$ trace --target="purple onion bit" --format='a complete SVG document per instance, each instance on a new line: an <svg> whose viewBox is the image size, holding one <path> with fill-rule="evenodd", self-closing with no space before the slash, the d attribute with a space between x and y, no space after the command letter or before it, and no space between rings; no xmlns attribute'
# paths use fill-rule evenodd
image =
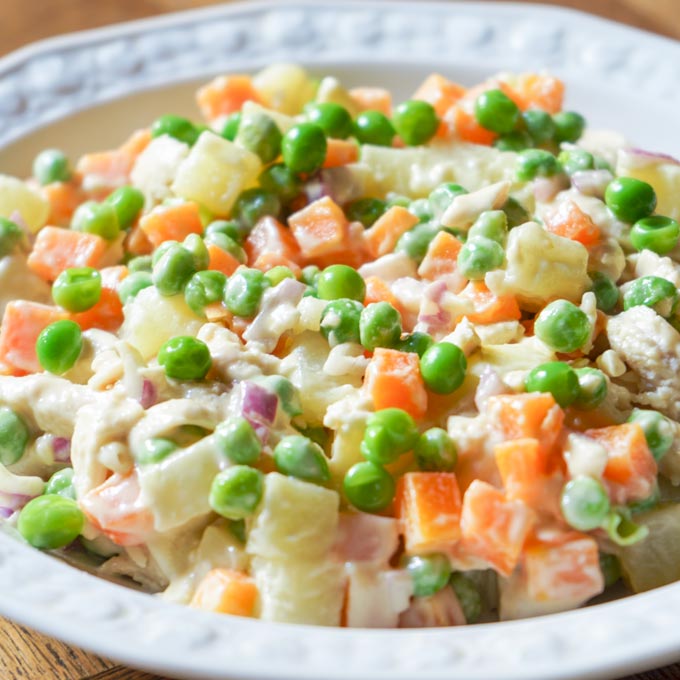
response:
<svg viewBox="0 0 680 680"><path fill-rule="evenodd" d="M635 167L643 167L647 165L662 163L667 164L680 165L680 160L679 160L672 156L664 153L650 151L637 148L624 149L623 153L627 155Z"/></svg>
<svg viewBox="0 0 680 680"><path fill-rule="evenodd" d="M272 426L275 420L278 406L278 399L277 395L271 392L259 384L249 381L241 382L242 390L241 415L250 422L256 433L263 443L266 443Z"/></svg>
<svg viewBox="0 0 680 680"><path fill-rule="evenodd" d="M52 441L53 456L55 461L65 463L70 463L71 443L70 439L62 437L54 437Z"/></svg>
<svg viewBox="0 0 680 680"><path fill-rule="evenodd" d="M582 194L602 199L604 197L607 186L613 180L613 176L611 172L605 169L594 170L578 171L571 176L572 185Z"/></svg>
<svg viewBox="0 0 680 680"><path fill-rule="evenodd" d="M6 493L0 492L0 518L6 519L12 516L17 511L22 509L34 496L24 494L10 493Z"/></svg>
<svg viewBox="0 0 680 680"><path fill-rule="evenodd" d="M145 410L156 404L158 399L158 395L156 387L154 383L148 379L144 379L143 381L140 399L140 403Z"/></svg>

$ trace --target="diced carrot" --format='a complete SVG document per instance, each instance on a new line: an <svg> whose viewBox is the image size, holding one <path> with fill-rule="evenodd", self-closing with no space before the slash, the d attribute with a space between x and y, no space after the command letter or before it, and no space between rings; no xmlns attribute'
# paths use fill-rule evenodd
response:
<svg viewBox="0 0 680 680"><path fill-rule="evenodd" d="M531 507L536 507L545 481L547 467L546 452L537 439L529 438L524 438L503 442L494 446L494 456L500 473L507 498L513 500L521 500Z"/></svg>
<svg viewBox="0 0 680 680"><path fill-rule="evenodd" d="M209 256L209 260L208 269L221 272L227 276L230 276L240 265L239 261L234 256L215 244L208 244L207 248Z"/></svg>
<svg viewBox="0 0 680 680"><path fill-rule="evenodd" d="M200 216L199 207L195 202L188 201L175 205L159 205L140 220L140 226L143 231L153 246L158 247L162 242L170 240L181 241L191 233L203 234L203 227Z"/></svg>
<svg viewBox="0 0 680 680"><path fill-rule="evenodd" d="M589 215L582 211L574 201L567 201L562 203L558 209L545 215L544 222L547 230L552 233L581 243L586 246L594 245L600 241L601 236L600 231Z"/></svg>
<svg viewBox="0 0 680 680"><path fill-rule="evenodd" d="M91 308L86 311L72 314L71 319L80 325L83 331L92 328L97 328L112 332L117 330L124 320L122 304L117 292L120 282L129 274L127 266L119 265L101 269L102 281L102 289L99 301Z"/></svg>
<svg viewBox="0 0 680 680"><path fill-rule="evenodd" d="M450 111L453 113L447 113L446 117L452 116L452 122L456 132L460 139L466 142L477 144L490 146L497 137L496 133L483 128L477 121L475 117L472 113L468 113L462 106L456 105Z"/></svg>
<svg viewBox="0 0 680 680"><path fill-rule="evenodd" d="M645 438L644 432L638 423L625 423L608 427L587 430L585 434L600 443L607 451L608 459L603 475L613 501L619 504L648 498L654 491L658 469L656 462L650 451Z"/></svg>
<svg viewBox="0 0 680 680"><path fill-rule="evenodd" d="M550 393L522 393L521 394L499 395L488 398L486 411L493 428L504 441L531 439L538 440L544 453L548 452L554 447L561 433L564 419L564 413Z"/></svg>
<svg viewBox="0 0 680 680"><path fill-rule="evenodd" d="M387 302L399 310L399 305L397 299L392 293L387 283L382 279L376 276L370 276L365 279L366 291L364 302L364 306L376 302Z"/></svg>
<svg viewBox="0 0 680 680"><path fill-rule="evenodd" d="M246 101L253 101L260 104L267 104L262 96L255 88L249 75L239 74L220 76L199 89L196 96L197 102L203 116L208 120L213 120L223 115L227 115L240 110Z"/></svg>
<svg viewBox="0 0 680 680"><path fill-rule="evenodd" d="M399 238L417 224L419 220L415 215L402 206L393 206L380 216L370 228L363 233L364 247L374 259L392 252Z"/></svg>
<svg viewBox="0 0 680 680"><path fill-rule="evenodd" d="M604 585L602 573L599 562L599 553L596 541L590 536L577 532L555 532L557 535L548 541L533 537L527 541L523 556L523 568L526 575L527 593L531 600L538 602L550 602L563 605L559 608L574 608L603 591Z"/></svg>
<svg viewBox="0 0 680 680"><path fill-rule="evenodd" d="M394 407L403 409L416 419L420 419L425 415L427 408L427 393L420 371L419 359L417 354L405 352L384 348L376 348L366 370L364 385L365 390L372 400L376 410Z"/></svg>
<svg viewBox="0 0 680 680"><path fill-rule="evenodd" d="M47 281L54 281L61 272L68 268L75 267L91 267L98 268L108 248L108 242L98 235L56 227L46 226L38 232L35 243L27 261L29 268L36 274Z"/></svg>
<svg viewBox="0 0 680 680"><path fill-rule="evenodd" d="M48 216L47 223L54 226L68 226L77 207L83 202L84 198L83 194L77 184L73 182L54 182L41 187L41 192L50 205L50 211Z"/></svg>
<svg viewBox="0 0 680 680"><path fill-rule="evenodd" d="M396 514L401 521L405 540L406 553L417 554L442 551L452 547L461 537L461 497L455 474L444 472L408 472L399 479L396 496Z"/></svg>
<svg viewBox="0 0 680 680"><path fill-rule="evenodd" d="M91 523L117 545L126 546L140 545L146 542L154 530L154 517L150 510L143 504L139 482L136 471L123 475L116 472L102 484L96 487L79 499L79 505Z"/></svg>
<svg viewBox="0 0 680 680"><path fill-rule="evenodd" d="M330 197L326 196L310 204L301 210L291 215L288 219L289 226L302 254L309 258L343 251L348 245L348 222L342 209Z"/></svg>
<svg viewBox="0 0 680 680"><path fill-rule="evenodd" d="M277 266L284 266L289 268L297 278L301 273L301 268L296 262L279 253L273 252L264 252L252 263L252 267L259 269L264 272L266 272Z"/></svg>
<svg viewBox="0 0 680 680"><path fill-rule="evenodd" d="M515 103L521 111L526 110L527 105L525 100L521 93L517 91L517 89L506 82L501 80L493 82L493 86L499 89Z"/></svg>
<svg viewBox="0 0 680 680"><path fill-rule="evenodd" d="M125 251L137 256L151 254L153 250L153 246L139 224L136 224L129 230L125 238L124 245Z"/></svg>
<svg viewBox="0 0 680 680"><path fill-rule="evenodd" d="M16 373L33 373L42 371L36 355L35 347L38 336L50 324L68 317L68 314L59 308L22 300L13 300L6 305L0 329L0 362L5 364Z"/></svg>
<svg viewBox="0 0 680 680"><path fill-rule="evenodd" d="M418 275L423 279L432 281L446 275L451 274L456 270L457 264L457 257L463 244L456 237L445 231L440 231L430 243L427 252L418 269Z"/></svg>
<svg viewBox="0 0 680 680"><path fill-rule="evenodd" d="M424 80L413 95L412 99L422 100L431 104L435 110L438 116L442 117L446 112L464 96L467 90L462 86L455 83L436 73L433 73Z"/></svg>
<svg viewBox="0 0 680 680"><path fill-rule="evenodd" d="M192 599L190 606L207 611L238 616L252 616L258 594L257 586L252 578L241 572L223 568L214 568L201 581Z"/></svg>
<svg viewBox="0 0 680 680"><path fill-rule="evenodd" d="M514 88L522 99L524 109L535 108L542 109L551 114L557 113L562 110L564 94L564 83L559 79L553 76L534 74L525 74L520 76Z"/></svg>
<svg viewBox="0 0 680 680"><path fill-rule="evenodd" d="M505 295L497 295L490 291L483 281L471 281L460 294L472 301L475 310L466 316L471 323L486 324L517 320L521 319L521 311L514 295L509 294Z"/></svg>
<svg viewBox="0 0 680 680"><path fill-rule="evenodd" d="M150 128L144 128L134 131L130 136L119 148L119 150L126 153L134 160L144 151L151 141L152 137Z"/></svg>
<svg viewBox="0 0 680 680"><path fill-rule="evenodd" d="M533 514L525 504L518 500L508 500L502 491L481 480L475 480L470 484L463 497L461 524L463 541L461 548L466 552L485 561L503 576L509 576L517 564L524 542L534 523Z"/></svg>
<svg viewBox="0 0 680 680"><path fill-rule="evenodd" d="M297 242L290 229L273 217L265 216L256 223L245 242L244 246L250 266L255 266L254 263L261 257L269 253L275 253L295 263L300 257L300 250Z"/></svg>
<svg viewBox="0 0 680 680"><path fill-rule="evenodd" d="M347 165L358 161L359 157L359 146L355 141L332 138L327 139L327 140L327 150L325 159L323 165L324 168L329 168Z"/></svg>
<svg viewBox="0 0 680 680"><path fill-rule="evenodd" d="M378 87L359 87L349 90L350 95L361 111L372 110L379 111L385 115L390 117L392 110L392 100L391 93L386 89Z"/></svg>

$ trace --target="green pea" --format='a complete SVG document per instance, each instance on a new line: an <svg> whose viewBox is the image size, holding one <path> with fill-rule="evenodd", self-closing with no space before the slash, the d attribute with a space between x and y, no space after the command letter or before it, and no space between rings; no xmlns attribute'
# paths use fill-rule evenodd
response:
<svg viewBox="0 0 680 680"><path fill-rule="evenodd" d="M427 143L435 134L439 126L439 119L434 108L430 103L420 100L408 100L397 106L392 115L392 123L397 133L407 146L417 146Z"/></svg>
<svg viewBox="0 0 680 680"><path fill-rule="evenodd" d="M413 580L413 593L415 597L428 597L434 595L448 585L452 570L447 556L436 553L424 556L412 556L404 559L405 567Z"/></svg>
<svg viewBox="0 0 680 680"><path fill-rule="evenodd" d="M501 210L494 210L482 212L468 231L468 240L472 240L481 237L495 241L503 247L507 239L508 223L506 214Z"/></svg>
<svg viewBox="0 0 680 680"><path fill-rule="evenodd" d="M58 495L43 495L30 501L20 512L17 527L20 534L29 544L36 548L46 550L53 550L64 547L73 542L82 532L84 525L84 515L74 500Z"/></svg>
<svg viewBox="0 0 680 680"><path fill-rule="evenodd" d="M651 494L646 498L637 501L629 502L626 507L632 513L638 513L647 512L655 508L659 505L661 498L658 484L656 484Z"/></svg>
<svg viewBox="0 0 680 680"><path fill-rule="evenodd" d="M396 347L400 351L405 352L416 353L420 358L434 343L434 339L428 334L420 332L413 332L400 340Z"/></svg>
<svg viewBox="0 0 680 680"><path fill-rule="evenodd" d="M243 267L236 271L228 280L225 288L224 301L228 310L235 315L251 319L257 312L264 292L269 285L269 281L260 270Z"/></svg>
<svg viewBox="0 0 680 680"><path fill-rule="evenodd" d="M347 219L352 222L356 221L360 222L366 228L370 227L384 214L387 209L387 203L380 199L370 197L358 199L349 203L345 209Z"/></svg>
<svg viewBox="0 0 680 680"><path fill-rule="evenodd" d="M406 196L394 193L395 192L389 192L386 197L386 201L387 207L392 207L396 206L401 207L408 208L411 203L411 199Z"/></svg>
<svg viewBox="0 0 680 680"><path fill-rule="evenodd" d="M520 130L515 130L500 136L493 142L493 146L500 151L511 152L517 152L522 151L533 146L533 139L527 132Z"/></svg>
<svg viewBox="0 0 680 680"><path fill-rule="evenodd" d="M203 380L210 369L212 362L208 346L202 341L190 336L176 336L165 342L161 347L158 354L158 362L165 370L166 375L170 378L181 380Z"/></svg>
<svg viewBox="0 0 680 680"><path fill-rule="evenodd" d="M4 217L0 217L0 258L10 254L23 239L24 237L24 233L18 225L12 221Z"/></svg>
<svg viewBox="0 0 680 680"><path fill-rule="evenodd" d="M570 353L582 347L589 339L592 329L591 324L585 312L572 303L566 300L556 300L545 307L536 319L534 327L535 335L543 342L557 352Z"/></svg>
<svg viewBox="0 0 680 680"><path fill-rule="evenodd" d="M359 114L355 120L354 135L361 144L367 144L381 146L391 146L396 132L390 120L381 112L374 110L368 110Z"/></svg>
<svg viewBox="0 0 680 680"><path fill-rule="evenodd" d="M672 422L660 413L654 410L640 409L635 408L632 412L627 422L640 424L644 432L648 447L657 462L670 450L674 440L674 430Z"/></svg>
<svg viewBox="0 0 680 680"><path fill-rule="evenodd" d="M274 449L274 460L277 470L283 474L306 481L319 483L329 481L330 475L327 460L322 449L308 438L300 435L290 435L281 439Z"/></svg>
<svg viewBox="0 0 680 680"><path fill-rule="evenodd" d="M575 407L585 410L591 410L600 406L607 396L608 388L607 378L602 371L588 367L575 369L579 384L579 394L577 398L574 402Z"/></svg>
<svg viewBox="0 0 680 680"><path fill-rule="evenodd" d="M466 189L457 183L449 182L438 185L429 195L426 206L429 210L427 219L435 218L439 220L449 207L455 198L468 193ZM423 217L419 213L417 217ZM417 214L417 209L414 214Z"/></svg>
<svg viewBox="0 0 680 680"><path fill-rule="evenodd" d="M73 216L71 226L73 230L97 235L109 241L113 240L120 234L120 228L118 220L118 215L115 207L108 203L98 203L94 201L87 201L79 206L76 210Z"/></svg>
<svg viewBox="0 0 680 680"><path fill-rule="evenodd" d="M286 279L296 279L295 275L289 267L282 265L278 265L264 273L266 278L272 287L277 285Z"/></svg>
<svg viewBox="0 0 680 680"><path fill-rule="evenodd" d="M360 449L363 456L368 460L380 465L394 462L403 454L413 449L419 439L418 430L413 419L407 412L397 408L386 408L371 414L367 419L366 426Z"/></svg>
<svg viewBox="0 0 680 680"><path fill-rule="evenodd" d="M518 154L516 162L516 177L518 181L523 182L531 181L539 177L552 177L560 172L561 168L555 156L548 151L537 149L528 149Z"/></svg>
<svg viewBox="0 0 680 680"><path fill-rule="evenodd" d="M194 424L188 423L172 429L172 439L175 444L180 447L187 447L192 446L211 434L211 431L201 426Z"/></svg>
<svg viewBox="0 0 680 680"><path fill-rule="evenodd" d="M321 271L319 267L315 265L308 265L302 269L301 276L301 281L307 285L316 288L317 282Z"/></svg>
<svg viewBox="0 0 680 680"><path fill-rule="evenodd" d="M264 474L258 470L245 465L235 465L224 470L217 475L212 483L209 498L209 503L212 509L220 515L231 520L241 520L253 514L262 499L264 487Z"/></svg>
<svg viewBox="0 0 680 680"><path fill-rule="evenodd" d="M187 119L176 115L166 114L155 120L151 127L151 136L155 138L163 135L167 135L191 146L197 141L199 135L199 131L193 123Z"/></svg>
<svg viewBox="0 0 680 680"><path fill-rule="evenodd" d="M257 155L264 164L269 163L279 157L283 135L272 117L260 113L241 119L235 142Z"/></svg>
<svg viewBox="0 0 680 680"><path fill-rule="evenodd" d="M619 298L619 290L615 282L608 276L600 272L593 272L589 274L592 281L592 290L595 295L597 308L606 313L610 313L617 305Z"/></svg>
<svg viewBox="0 0 680 680"><path fill-rule="evenodd" d="M455 593L462 610L467 624L473 624L479 621L482 613L482 599L478 588L473 580L461 572L453 572L449 582Z"/></svg>
<svg viewBox="0 0 680 680"><path fill-rule="evenodd" d="M613 554L600 552L599 557L599 562L604 581L605 587L609 587L620 581L622 574L621 565L617 556Z"/></svg>
<svg viewBox="0 0 680 680"><path fill-rule="evenodd" d="M618 219L624 222L632 224L651 215L656 208L657 202L656 194L652 186L644 181L627 177L618 177L610 182L605 191L605 203Z"/></svg>
<svg viewBox="0 0 680 680"><path fill-rule="evenodd" d="M435 219L435 212L434 214L433 206L428 199L421 198L413 201L408 205L408 210L419 219L420 223L428 222Z"/></svg>
<svg viewBox="0 0 680 680"><path fill-rule="evenodd" d="M568 111L564 111L553 115L553 122L555 126L555 139L557 143L567 142L574 143L578 141L582 135L584 131L586 123L585 118L579 113Z"/></svg>
<svg viewBox="0 0 680 680"><path fill-rule="evenodd" d="M174 246L182 245L178 241L174 240L167 240L162 242L159 246L155 248L151 256L152 268L153 269L166 252Z"/></svg>
<svg viewBox="0 0 680 680"><path fill-rule="evenodd" d="M459 251L457 262L458 269L462 276L471 280L482 280L486 273L502 266L505 259L505 253L503 247L497 242L485 237L481 236L468 240Z"/></svg>
<svg viewBox="0 0 680 680"><path fill-rule="evenodd" d="M233 142L236 138L241 123L242 117L241 111L237 111L230 114L225 120L222 128L219 134L224 138Z"/></svg>
<svg viewBox="0 0 680 680"><path fill-rule="evenodd" d="M457 462L457 449L455 443L445 430L438 428L431 428L420 435L418 440L414 449L415 458L419 468L424 471L438 471L449 472L454 470Z"/></svg>
<svg viewBox="0 0 680 680"><path fill-rule="evenodd" d="M360 343L360 320L363 309L363 305L359 301L348 299L339 299L331 302L324 308L321 319L321 332L332 347L347 342Z"/></svg>
<svg viewBox="0 0 680 680"><path fill-rule="evenodd" d="M261 188L277 196L281 202L285 205L289 203L301 193L302 183L297 174L284 164L274 164L263 170L259 177L258 181Z"/></svg>
<svg viewBox="0 0 680 680"><path fill-rule="evenodd" d="M669 253L676 247L680 234L680 226L677 221L671 218L662 216L651 216L638 220L633 226L630 233L630 239L634 248L639 251L646 249L662 255Z"/></svg>
<svg viewBox="0 0 680 680"><path fill-rule="evenodd" d="M172 244L163 254L153 267L152 280L161 295L166 296L172 296L181 293L191 278L196 272L196 265L194 255L179 244Z"/></svg>
<svg viewBox="0 0 680 680"><path fill-rule="evenodd" d="M282 154L285 165L292 171L296 173L313 173L323 165L327 151L327 141L323 130L320 126L313 123L301 123L289 129L283 137L282 144Z"/></svg>
<svg viewBox="0 0 680 680"><path fill-rule="evenodd" d="M131 274L139 272L144 272L151 273L153 264L152 263L152 257L149 255L136 256L127 262L128 269Z"/></svg>
<svg viewBox="0 0 680 680"><path fill-rule="evenodd" d="M76 495L73 483L74 469L69 467L57 471L51 476L46 485L44 495L58 495L72 500L76 500Z"/></svg>
<svg viewBox="0 0 680 680"><path fill-rule="evenodd" d="M33 163L33 175L40 185L46 185L55 182L65 182L69 181L72 175L68 159L64 153L57 149L48 149L39 153L36 157Z"/></svg>
<svg viewBox="0 0 680 680"><path fill-rule="evenodd" d="M277 217L280 213L281 209L281 204L279 198L274 194L259 188L252 188L244 191L240 194L234 205L232 212L232 217L243 224L248 230L252 229L255 225L262 217L269 216Z"/></svg>
<svg viewBox="0 0 680 680"><path fill-rule="evenodd" d="M292 418L302 414L302 409L299 392L290 380L280 375L272 375L261 377L257 382L262 385L269 391L275 394L278 398L279 404L285 413Z"/></svg>
<svg viewBox="0 0 680 680"><path fill-rule="evenodd" d="M474 112L477 122L483 127L499 134L505 134L514 130L520 120L520 112L517 106L505 93L498 89L490 89L479 95L475 101Z"/></svg>
<svg viewBox="0 0 680 680"><path fill-rule="evenodd" d="M508 228L511 229L521 225L531 220L531 216L529 213L516 199L509 197L504 205L503 204L502 210L505 214L508 222Z"/></svg>
<svg viewBox="0 0 680 680"><path fill-rule="evenodd" d="M592 154L583 149L575 148L562 151L558 156L558 160L564 170L568 175L572 175L577 172L590 170L594 168L594 158Z"/></svg>
<svg viewBox="0 0 680 680"><path fill-rule="evenodd" d="M178 443L170 439L162 437L153 437L144 441L139 451L135 451L135 460L140 465L147 465L159 463L166 458L179 449Z"/></svg>
<svg viewBox="0 0 680 680"><path fill-rule="evenodd" d="M247 256L244 249L232 238L224 233L218 232L207 233L204 239L204 243L207 245L215 245L231 255L241 264L245 264L247 260Z"/></svg>
<svg viewBox="0 0 680 680"><path fill-rule="evenodd" d="M36 342L36 355L42 368L50 373L61 375L73 367L80 355L83 344L81 330L77 323L70 320L61 320L48 325L40 334Z"/></svg>
<svg viewBox="0 0 680 680"><path fill-rule="evenodd" d="M569 481L563 488L560 501L561 511L567 523L572 527L580 531L590 531L601 527L610 511L610 502L606 491L602 483L592 477L580 476Z"/></svg>
<svg viewBox="0 0 680 680"><path fill-rule="evenodd" d="M195 233L187 235L182 244L182 246L191 253L194 258L194 265L196 270L199 271L207 269L209 262L209 252L202 237Z"/></svg>
<svg viewBox="0 0 680 680"><path fill-rule="evenodd" d="M551 141L554 137L555 133L555 125L550 114L540 109L529 109L521 114L526 130L533 140L536 145L541 145Z"/></svg>
<svg viewBox="0 0 680 680"><path fill-rule="evenodd" d="M343 489L345 496L351 505L364 512L378 512L386 508L392 503L395 493L395 483L393 478L384 468L369 461L365 461L356 464L349 469L343 480Z"/></svg>
<svg viewBox="0 0 680 680"><path fill-rule="evenodd" d="M322 449L327 450L328 447L331 440L331 436L329 430L322 426L311 426L313 427L299 428L298 429L302 435L310 439L321 447Z"/></svg>
<svg viewBox="0 0 680 680"><path fill-rule="evenodd" d="M120 284L118 290L118 295L123 305L135 298L140 291L153 285L153 281L151 273L144 271L139 271L130 273Z"/></svg>
<svg viewBox="0 0 680 680"><path fill-rule="evenodd" d="M420 371L427 388L433 392L440 394L450 394L461 386L465 378L467 367L467 360L462 350L454 344L447 342L440 342L435 344L424 353L420 361Z"/></svg>
<svg viewBox="0 0 680 680"><path fill-rule="evenodd" d="M7 466L12 465L20 460L24 454L29 440L29 431L27 426L22 417L9 407L0 407L0 464Z"/></svg>
<svg viewBox="0 0 680 680"><path fill-rule="evenodd" d="M249 229L235 220L217 220L207 225L205 229L205 237L206 241L211 237L218 234L225 235L237 244L241 244L249 234Z"/></svg>
<svg viewBox="0 0 680 680"><path fill-rule="evenodd" d="M70 312L83 312L96 305L101 296L102 286L101 275L98 270L90 267L75 267L66 269L59 274L53 284L51 293L55 303Z"/></svg>
<svg viewBox="0 0 680 680"><path fill-rule="evenodd" d="M223 301L223 298L227 279L225 275L218 271L203 270L194 274L187 284L184 290L184 295L188 306L199 316L205 316L205 307L210 304Z"/></svg>
<svg viewBox="0 0 680 680"><path fill-rule="evenodd" d="M352 118L347 109L337 103L329 102L314 103L305 108L306 115L309 121L319 126L327 137L339 139L345 139L353 133L353 123Z"/></svg>
<svg viewBox="0 0 680 680"><path fill-rule="evenodd" d="M678 299L678 290L671 282L663 278L655 276L645 276L632 281L623 296L623 304L624 310L643 305L652 308L661 316L665 318L670 318L676 310Z"/></svg>
<svg viewBox="0 0 680 680"><path fill-rule="evenodd" d="M247 533L245 520L228 520L228 525L227 527L230 532L240 543L245 544L247 540Z"/></svg>
<svg viewBox="0 0 680 680"><path fill-rule="evenodd" d="M343 298L352 299L361 302L364 300L366 293L366 286L364 280L358 272L350 266L339 264L327 266L320 274L317 283L317 288L319 299L332 300Z"/></svg>
<svg viewBox="0 0 680 680"><path fill-rule="evenodd" d="M131 186L124 186L117 189L106 198L105 202L113 206L116 212L120 229L127 230L132 226L142 211L145 201L144 194L138 189Z"/></svg>
<svg viewBox="0 0 680 680"><path fill-rule="evenodd" d="M378 302L370 304L362 310L360 318L360 340L362 345L371 352L378 347L395 347L398 343L402 334L401 318L399 312L390 304L386 302Z"/></svg>
<svg viewBox="0 0 680 680"><path fill-rule="evenodd" d="M561 407L565 408L578 399L580 392L578 376L572 367L564 362L554 361L536 366L528 375L525 381L526 391L531 392L550 393Z"/></svg>

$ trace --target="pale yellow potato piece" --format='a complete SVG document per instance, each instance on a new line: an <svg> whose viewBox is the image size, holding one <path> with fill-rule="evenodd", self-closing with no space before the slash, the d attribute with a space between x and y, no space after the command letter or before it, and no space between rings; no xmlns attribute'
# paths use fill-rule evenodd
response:
<svg viewBox="0 0 680 680"><path fill-rule="evenodd" d="M49 214L49 203L42 197L38 191L19 179L8 175L0 175L0 216L10 218L15 211L19 212L28 229L34 234L46 224Z"/></svg>
<svg viewBox="0 0 680 680"><path fill-rule="evenodd" d="M254 76L253 85L269 104L274 109L286 115L295 115L301 112L304 105L314 97L316 86L314 81L302 67L293 64L279 63L267 67Z"/></svg>

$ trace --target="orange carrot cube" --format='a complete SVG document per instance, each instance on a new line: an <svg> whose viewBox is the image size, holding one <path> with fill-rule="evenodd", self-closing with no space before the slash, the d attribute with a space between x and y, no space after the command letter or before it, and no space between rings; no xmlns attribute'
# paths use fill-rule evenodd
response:
<svg viewBox="0 0 680 680"><path fill-rule="evenodd" d="M462 244L456 237L445 231L440 231L430 243L427 252L418 269L418 275L423 279L432 281L446 275L451 274L456 270L457 264L457 260Z"/></svg>
<svg viewBox="0 0 680 680"><path fill-rule="evenodd" d="M58 226L67 227L70 223L72 217L76 209L83 202L84 197L78 185L73 182L54 182L41 187L41 192L50 205L50 212L48 216L47 223L54 226Z"/></svg>
<svg viewBox="0 0 680 680"><path fill-rule="evenodd" d="M208 244L207 248L209 256L209 260L208 269L221 272L227 276L229 276L240 266L240 262L230 253L221 248L215 244Z"/></svg>
<svg viewBox="0 0 680 680"><path fill-rule="evenodd" d="M326 196L310 204L292 215L288 219L289 226L302 254L309 258L335 253L344 249L348 246L348 222L342 209L330 197Z"/></svg>
<svg viewBox="0 0 680 680"><path fill-rule="evenodd" d="M363 233L364 244L367 251L372 257L377 258L392 252L399 238L418 223L418 218L402 206L393 206L386 211L370 228Z"/></svg>
<svg viewBox="0 0 680 680"><path fill-rule="evenodd" d="M490 291L483 281L470 281L461 294L472 301L475 311L466 316L471 323L486 324L517 320L521 319L521 311L514 295L497 295Z"/></svg>
<svg viewBox="0 0 680 680"><path fill-rule="evenodd" d="M265 216L256 223L245 242L244 246L250 266L255 266L254 263L262 256L268 253L274 253L294 262L300 258L300 249L290 229L271 216Z"/></svg>
<svg viewBox="0 0 680 680"><path fill-rule="evenodd" d="M195 202L189 201L174 205L159 205L140 220L140 227L154 247L158 247L162 243L169 240L181 241L190 234L203 234L203 227L198 206Z"/></svg>
<svg viewBox="0 0 680 680"><path fill-rule="evenodd" d="M413 95L412 99L422 100L431 104L440 118L456 103L466 94L466 88L449 80L437 73L433 73L424 80Z"/></svg>
<svg viewBox="0 0 680 680"><path fill-rule="evenodd" d="M214 120L220 116L227 115L240 110L246 101L253 101L260 104L266 104L259 92L254 88L250 75L235 74L226 76L220 76L199 89L196 96L197 103L203 116L208 120Z"/></svg>
<svg viewBox="0 0 680 680"><path fill-rule="evenodd" d="M477 121L474 115L468 112L460 105L455 105L446 115L447 123L450 118L453 127L459 138L466 142L482 145L490 146L496 138L497 134L481 126Z"/></svg>
<svg viewBox="0 0 680 680"><path fill-rule="evenodd" d="M589 215L582 211L574 201L566 201L560 205L558 209L545 215L545 226L549 232L581 243L586 246L594 245L600 241L600 231Z"/></svg>
<svg viewBox="0 0 680 680"><path fill-rule="evenodd" d="M444 472L407 472L398 482L396 498L396 516L401 520L404 533L406 553L414 554L444 551L451 548L461 537L461 497L455 474Z"/></svg>
<svg viewBox="0 0 680 680"><path fill-rule="evenodd" d="M324 168L329 168L343 166L358 161L359 157L359 147L355 141L330 138L327 141L327 150L325 159L323 165Z"/></svg>
<svg viewBox="0 0 680 680"><path fill-rule="evenodd" d="M361 111L370 110L375 110L379 111L385 115L390 117L392 110L392 99L391 94L388 90L378 87L358 87L350 90L350 95Z"/></svg>
<svg viewBox="0 0 680 680"><path fill-rule="evenodd" d="M534 74L525 74L520 77L514 87L523 102L522 109L539 108L551 114L557 113L562 110L565 86L561 80L553 76Z"/></svg>
<svg viewBox="0 0 680 680"><path fill-rule="evenodd" d="M216 568L207 573L199 585L191 602L191 606L197 608L217 613L239 616L252 616L257 598L258 591L253 579L242 572L223 568Z"/></svg>

